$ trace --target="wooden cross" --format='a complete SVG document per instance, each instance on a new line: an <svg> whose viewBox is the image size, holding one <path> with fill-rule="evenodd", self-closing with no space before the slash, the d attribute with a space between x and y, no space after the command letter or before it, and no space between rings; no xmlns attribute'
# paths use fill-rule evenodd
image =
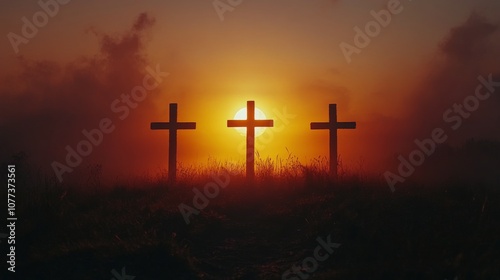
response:
<svg viewBox="0 0 500 280"><path fill-rule="evenodd" d="M255 142L255 127L273 127L273 120L255 120L255 101L247 101L247 116L246 120L227 120L227 127L246 127L246 163L246 172L247 180L253 181L255 174L254 168Z"/></svg>
<svg viewBox="0 0 500 280"><path fill-rule="evenodd" d="M170 103L169 118L169 122L152 122L150 126L152 130L169 130L169 154L168 175L169 181L173 183L176 179L176 169L177 147L177 130L184 129L196 129L196 122L177 122L177 103Z"/></svg>
<svg viewBox="0 0 500 280"><path fill-rule="evenodd" d="M356 122L337 122L337 113L336 104L329 104L329 122L311 122L310 127L312 130L325 129L329 129L330 147L329 146L330 152L330 174L336 177L337 175L338 160L337 141L337 129L356 129Z"/></svg>

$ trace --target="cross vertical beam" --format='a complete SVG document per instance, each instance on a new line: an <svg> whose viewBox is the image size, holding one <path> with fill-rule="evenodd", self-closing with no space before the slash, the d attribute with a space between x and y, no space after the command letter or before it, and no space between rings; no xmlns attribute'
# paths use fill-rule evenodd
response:
<svg viewBox="0 0 500 280"><path fill-rule="evenodd" d="M329 120L331 127L329 130L329 136L330 140L329 147L329 153L330 161L329 159L330 167L330 172L333 176L337 176L338 170L338 132L337 127L332 127L337 125L337 111L336 104L329 104Z"/></svg>
<svg viewBox="0 0 500 280"><path fill-rule="evenodd" d="M329 129L329 164L330 174L336 178L338 174L338 129L356 129L356 122L337 122L337 108L336 104L329 104L329 122L311 122L310 126L311 130L325 129Z"/></svg>
<svg viewBox="0 0 500 280"><path fill-rule="evenodd" d="M247 137L246 141L247 146L246 157L246 171L247 177L251 180L253 180L255 173L254 169L255 153L255 126L251 124L255 119L255 101L247 101L247 119L248 123L247 128Z"/></svg>
<svg viewBox="0 0 500 280"><path fill-rule="evenodd" d="M169 105L169 122L171 126L169 130L169 157L168 164L169 168L168 173L168 177L171 182L176 182L177 156L177 121L178 105L174 103Z"/></svg>
<svg viewBox="0 0 500 280"><path fill-rule="evenodd" d="M255 120L255 101L247 101L247 120L227 120L227 127L246 127L246 177L249 182L253 182L255 175L254 165L255 157L255 127L273 127L274 123L273 120Z"/></svg>
<svg viewBox="0 0 500 280"><path fill-rule="evenodd" d="M174 183L176 180L177 158L177 130L184 129L196 129L196 122L178 122L177 119L178 106L177 103L169 103L169 122L152 122L150 126L151 130L169 130L169 149L168 172L168 178L169 182Z"/></svg>

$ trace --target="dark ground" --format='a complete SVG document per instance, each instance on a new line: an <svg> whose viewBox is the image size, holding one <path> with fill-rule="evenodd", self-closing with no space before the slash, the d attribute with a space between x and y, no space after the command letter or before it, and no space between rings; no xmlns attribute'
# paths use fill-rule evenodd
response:
<svg viewBox="0 0 500 280"><path fill-rule="evenodd" d="M178 208L179 202L191 205L194 194L191 187L181 186L167 188L151 186L141 189L117 188L111 190L82 192L54 187L39 193L18 193L24 200L18 202L19 221L17 231L17 279L113 279L120 280L133 278L115 277L111 272L114 268L120 275L123 268L137 280L146 279L281 279L284 272L313 254L319 236L325 240L329 234L333 242L342 244L313 272L301 271L302 278L315 279L500 279L500 192L477 185L455 184L444 187L426 187L416 184L401 185L394 194L382 183L370 183L354 179L336 183L310 180L291 182L273 180L248 188L234 180L198 215L191 216L191 223L187 226ZM282 279L302 279L297 275L290 275ZM201 189L204 184L194 185Z"/></svg>

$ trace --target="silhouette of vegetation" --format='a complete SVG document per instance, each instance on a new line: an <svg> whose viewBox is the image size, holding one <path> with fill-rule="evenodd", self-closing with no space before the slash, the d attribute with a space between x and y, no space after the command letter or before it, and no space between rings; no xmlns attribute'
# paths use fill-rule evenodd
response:
<svg viewBox="0 0 500 280"><path fill-rule="evenodd" d="M252 187L245 184L245 162L222 161L212 158L199 167L180 165L177 185L169 185L165 171L160 170L156 176L144 176L136 180L106 188L99 183L102 171L99 165L89 167L88 180L82 180L83 187L68 186L30 172L35 178L25 179L37 185L18 189L19 207L18 250L19 260L17 269L24 279L112 279L111 270L125 267L128 274L140 279L281 279L282 273L313 253L318 236L332 236L332 241L343 244L325 261L320 263L312 279L455 279L499 279L500 272L500 189L465 181L450 180L432 188L417 182L405 183L393 194L382 179L370 179L356 170L350 171L341 167L337 180L329 176L329 165L326 158L318 158L304 165L291 152L286 158L262 158L256 154L256 181ZM499 143L470 141L463 148L455 149L443 146L433 157L429 165L444 164L462 159L478 163L491 161L498 163ZM187 225L178 209L180 203L192 204L194 187L203 190L204 185L213 180L210 175L224 170L230 174L230 184L225 188ZM497 172L489 176L497 181L500 176ZM451 175L462 167L453 166ZM424 164L422 174L428 172Z"/></svg>

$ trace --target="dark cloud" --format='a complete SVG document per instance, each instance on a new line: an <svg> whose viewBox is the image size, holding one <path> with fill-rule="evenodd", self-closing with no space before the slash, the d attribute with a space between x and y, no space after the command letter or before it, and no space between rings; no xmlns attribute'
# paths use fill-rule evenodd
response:
<svg viewBox="0 0 500 280"><path fill-rule="evenodd" d="M450 125L443 120L443 113L456 103L461 104L467 96L474 95L479 82L477 77L482 76L486 78L489 74L493 74L493 80L500 81L500 66L490 63L498 59L500 53L497 45L492 38L497 31L497 26L489 22L484 18L474 13L462 25L451 29L450 33L441 44L434 60L426 71L427 75L413 93L413 97L408 105L410 127L415 129L413 135L424 135L435 127L449 127ZM489 120L498 119L499 113L498 108L500 97L494 93L488 100L481 102L479 108L471 114L462 127L449 136L457 143L471 137L497 138L499 134L498 129L490 129Z"/></svg>
<svg viewBox="0 0 500 280"><path fill-rule="evenodd" d="M404 112L402 116L388 117L392 114L373 114L369 116L366 122L359 122L357 134L361 141L354 140L351 144L356 145L357 152L374 161L370 165L383 172L390 166L398 165L397 155L402 155L406 156L416 148L414 140L427 138L431 137L431 132L436 128L444 129L449 138L445 145L461 146L470 138L500 141L500 130L498 126L500 119L500 87L489 99L480 102L478 109L470 114L470 118L464 119L459 129L455 130L451 129L452 123L446 122L443 117L443 113L451 108L455 103L461 104L467 96L474 95L476 88L479 84L478 77L483 75L486 79L491 72L494 81L500 81L500 66L496 62L500 56L500 47L494 36L498 34L498 27L482 17L474 13L463 24L452 29L439 45L433 58L423 70L423 77L410 92L404 94L409 95L408 102L397 110Z"/></svg>
<svg viewBox="0 0 500 280"><path fill-rule="evenodd" d="M148 129L148 123L143 119L154 110L152 98L157 91L150 92L148 97L135 109L131 109L130 117L121 123L116 113L111 110L110 104L124 93L130 93L135 86L142 85L148 63L144 50L144 33L150 30L156 20L144 12L136 20L129 31L115 37L94 32L100 42L100 52L94 56L80 58L63 66L49 61L36 61L20 58L19 63L21 70L5 79L0 88L2 99L0 106L0 132L2 136L0 142L0 158L5 159L11 155L21 151L25 152L29 159L45 170L52 172L50 165L53 161L65 162L66 145L74 146L83 139L82 130L98 128L101 118L111 118L116 126L116 131L106 137L103 142L83 163L82 167L91 163L107 164L106 168L118 170L127 162L122 160L124 151L130 151L130 161L141 163L140 154L148 152L140 145L141 137L136 133L129 133L129 131L143 132ZM150 66L155 69L156 62Z"/></svg>
<svg viewBox="0 0 500 280"><path fill-rule="evenodd" d="M425 160L425 164L417 169L411 180L423 179L427 182L438 182L452 178L474 178L478 183L490 179L482 176L485 172L475 172L479 170L490 170L498 167L498 161L492 161L491 157L484 157L484 146L480 152L469 148L471 139L493 141L500 141L500 131L498 124L500 117L500 87L488 99L478 102L477 110L469 111L464 105L465 117L454 111L456 104L463 106L465 100L472 101L480 82L477 77L481 76L487 79L490 74L494 81L500 82L500 67L496 62L500 54L499 44L494 40L498 30L497 26L477 14L473 13L463 24L452 29L439 46L433 59L424 72L424 77L411 92L411 97L406 105L406 115L397 120L385 120L387 125L384 130L379 124L379 134L371 131L370 139L384 139L376 142L381 143L382 150L390 152L379 155L383 166L389 166L388 170L395 172L400 162L397 158L400 154L407 159L410 152L419 149L414 141L432 138L432 131L437 128L443 129L448 138L445 143L438 145L438 150ZM462 125L451 128L458 123L443 116L451 110L454 120L460 119ZM492 148L486 155L494 153L496 148ZM485 146L499 147L489 144ZM485 93L484 87L481 92Z"/></svg>
<svg viewBox="0 0 500 280"><path fill-rule="evenodd" d="M465 62L469 62L470 59L477 59L481 57L483 53L488 51L488 38L497 30L497 26L489 22L480 16L474 13L469 18L463 25L452 29L447 39L442 44L440 48L441 52L449 59L454 59Z"/></svg>
<svg viewBox="0 0 500 280"><path fill-rule="evenodd" d="M144 30L153 26L155 22L155 19L150 16L146 13L141 13L143 14L140 14L133 27L134 30L140 32Z"/></svg>

